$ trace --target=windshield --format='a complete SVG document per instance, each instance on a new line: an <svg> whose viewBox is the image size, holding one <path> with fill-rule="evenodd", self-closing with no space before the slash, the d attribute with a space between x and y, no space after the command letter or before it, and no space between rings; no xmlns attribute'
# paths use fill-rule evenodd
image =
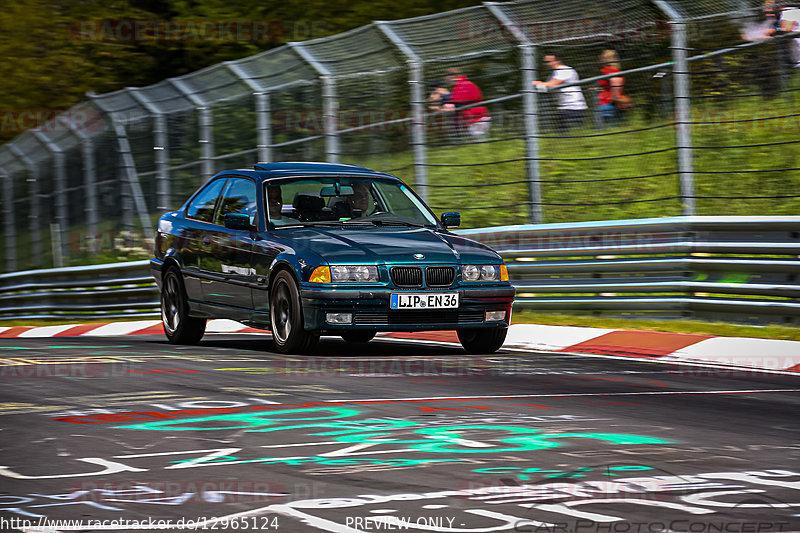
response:
<svg viewBox="0 0 800 533"><path fill-rule="evenodd" d="M277 227L304 225L391 225L435 227L437 222L432 213L404 184L396 181L354 177L317 177L270 181L265 184L269 220Z"/></svg>

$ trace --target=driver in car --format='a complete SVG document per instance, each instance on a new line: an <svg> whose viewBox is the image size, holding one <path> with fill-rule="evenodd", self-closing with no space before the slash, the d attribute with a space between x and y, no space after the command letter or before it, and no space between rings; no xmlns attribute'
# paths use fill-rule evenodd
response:
<svg viewBox="0 0 800 533"><path fill-rule="evenodd" d="M282 193L279 186L268 186L267 190L268 208L269 220L282 220L282 213L281 211L283 206Z"/></svg>
<svg viewBox="0 0 800 533"><path fill-rule="evenodd" d="M354 191L353 195L346 197L354 217L362 216L366 215L367 211L373 206L371 195L369 189L369 184L357 182L352 184L353 190Z"/></svg>

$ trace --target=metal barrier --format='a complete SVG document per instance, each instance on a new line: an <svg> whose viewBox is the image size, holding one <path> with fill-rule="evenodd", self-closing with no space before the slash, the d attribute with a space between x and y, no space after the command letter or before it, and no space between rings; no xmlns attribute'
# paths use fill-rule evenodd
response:
<svg viewBox="0 0 800 533"><path fill-rule="evenodd" d="M540 311L603 314L629 316L688 317L739 322L800 324L800 216L780 217L683 217L560 224L526 225L462 230L455 232L493 247L504 257L517 292L516 307ZM158 294L148 270L147 260L107 265L29 271L0 275L0 318L7 319L143 316L158 316Z"/></svg>
<svg viewBox="0 0 800 533"><path fill-rule="evenodd" d="M574 312L636 316L688 317L737 322L774 322L797 324L800 320L800 216L783 217L683 217L561 224L513 226L461 231L462 235L491 246L506 259L517 293L516 306L541 311Z"/></svg>
<svg viewBox="0 0 800 533"><path fill-rule="evenodd" d="M149 260L77 267L23 271L0 275L0 319L77 319L84 318L155 317L160 316L159 307L160 303L158 290L149 271Z"/></svg>

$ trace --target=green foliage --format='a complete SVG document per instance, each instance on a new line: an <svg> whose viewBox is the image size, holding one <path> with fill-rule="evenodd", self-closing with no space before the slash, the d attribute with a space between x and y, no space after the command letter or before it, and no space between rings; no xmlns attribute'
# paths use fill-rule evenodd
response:
<svg viewBox="0 0 800 533"><path fill-rule="evenodd" d="M144 74L158 61L131 43L86 43L77 38L75 22L82 19L127 18L147 18L150 14L130 6L125 0L110 3L100 0L64 0L59 2L44 0L6 0L0 12L0 77L0 99L4 111L58 111L67 109L81 100L86 91L107 92L129 85L136 85L148 81ZM6 122L0 132L0 142L8 141L22 132ZM26 120L24 128L34 126Z"/></svg>
<svg viewBox="0 0 800 533"><path fill-rule="evenodd" d="M3 112L36 110L55 112L66 110L83 99L86 92L105 93L126 87L152 84L167 78L189 73L223 61L242 58L291 41L300 41L336 34L381 19L389 20L429 14L480 3L475 0L414 0L400 4L383 0L358 0L334 9L327 1L286 2L246 0L111 0L6 0L0 12L0 67L0 100ZM206 21L225 22L265 23L267 28L262 39L238 38L210 39L187 32L182 39L115 38L113 29L119 21L202 23ZM23 129L7 122L0 130L0 143L7 142L34 124L26 120Z"/></svg>

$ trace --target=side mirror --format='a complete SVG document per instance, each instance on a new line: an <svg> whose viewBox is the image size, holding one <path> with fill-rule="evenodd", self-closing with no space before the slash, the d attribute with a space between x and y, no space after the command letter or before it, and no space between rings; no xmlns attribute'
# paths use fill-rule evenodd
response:
<svg viewBox="0 0 800 533"><path fill-rule="evenodd" d="M441 214L441 223L446 229L455 228L459 227L461 222L460 212L447 212Z"/></svg>
<svg viewBox="0 0 800 533"><path fill-rule="evenodd" d="M224 226L229 229L240 230L253 230L254 226L250 222L250 216L245 213L226 213L224 216Z"/></svg>

